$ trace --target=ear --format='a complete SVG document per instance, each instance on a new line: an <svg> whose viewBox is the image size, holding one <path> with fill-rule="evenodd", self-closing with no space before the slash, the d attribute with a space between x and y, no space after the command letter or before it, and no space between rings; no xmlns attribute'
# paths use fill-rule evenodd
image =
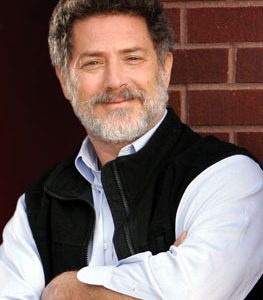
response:
<svg viewBox="0 0 263 300"><path fill-rule="evenodd" d="M163 67L165 78L166 87L168 88L170 82L171 74L173 63L173 56L172 52L169 51L166 56L164 62Z"/></svg>
<svg viewBox="0 0 263 300"><path fill-rule="evenodd" d="M64 95L67 100L71 100L69 96L69 94L65 79L60 68L56 67L55 70L56 75L59 81Z"/></svg>

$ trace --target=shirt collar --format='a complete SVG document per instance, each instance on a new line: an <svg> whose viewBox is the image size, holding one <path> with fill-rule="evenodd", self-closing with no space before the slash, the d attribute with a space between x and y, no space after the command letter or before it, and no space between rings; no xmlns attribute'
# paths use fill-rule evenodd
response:
<svg viewBox="0 0 263 300"><path fill-rule="evenodd" d="M100 172L98 168L98 159L94 149L87 135L82 144L79 152L75 160L75 165L77 169L84 178L92 184L96 184L101 185L100 178ZM118 156L122 156L134 154L143 148L147 143L153 135L160 125L164 119L167 113L166 109L163 116L159 122L142 136L135 141L123 147L119 152Z"/></svg>

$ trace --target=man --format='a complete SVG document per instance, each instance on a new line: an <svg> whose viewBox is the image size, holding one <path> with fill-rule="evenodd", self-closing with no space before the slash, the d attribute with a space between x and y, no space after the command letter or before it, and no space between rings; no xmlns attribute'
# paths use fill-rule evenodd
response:
<svg viewBox="0 0 263 300"><path fill-rule="evenodd" d="M166 109L167 94L173 58L171 53L173 42L171 31L159 1L89 0L61 0L54 11L50 24L49 42L51 58L65 95L88 133L78 153L58 165L33 183L19 200L14 216L5 227L0 254L0 299L114 299L244 299L262 275L263 257L262 225L263 171L244 149L219 141L212 137L202 138L179 120L170 108Z"/></svg>

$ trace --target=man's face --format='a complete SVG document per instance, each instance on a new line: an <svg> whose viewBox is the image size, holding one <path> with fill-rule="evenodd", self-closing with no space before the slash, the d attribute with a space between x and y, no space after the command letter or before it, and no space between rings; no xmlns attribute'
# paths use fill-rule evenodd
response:
<svg viewBox="0 0 263 300"><path fill-rule="evenodd" d="M143 18L134 16L120 15L104 15L102 16L93 16L75 23L73 27L72 42L73 46L72 57L69 67L69 76L68 89L71 93L70 97L75 112L86 129L89 135L99 138L104 141L118 142L135 140L156 124L163 114L168 97L167 88L169 83L172 60L171 54L167 55L164 65L160 67L155 49L149 34L147 26Z"/></svg>

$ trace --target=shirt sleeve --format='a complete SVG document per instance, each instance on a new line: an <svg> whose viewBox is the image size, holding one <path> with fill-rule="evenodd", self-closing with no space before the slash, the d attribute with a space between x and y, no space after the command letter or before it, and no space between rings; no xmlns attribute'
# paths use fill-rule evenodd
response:
<svg viewBox="0 0 263 300"><path fill-rule="evenodd" d="M120 261L115 267L88 267L81 269L78 273L79 280L85 283L101 285L121 293L140 299L185 299L189 300L208 299L219 300L226 299L231 300L244 299L263 273L263 238L262 234L263 222L263 173L259 166L249 158L241 155L237 155L221 161L207 169L192 181L186 190L181 200L176 217L176 233L177 237L185 229L188 233L185 241L178 247L172 245L167 252L153 255L149 252L141 253Z"/></svg>
<svg viewBox="0 0 263 300"><path fill-rule="evenodd" d="M44 275L42 265L28 222L25 210L24 194L19 200L14 214L5 227L3 233L3 242L0 248L0 299L3 300L17 299L22 300L38 300L45 285Z"/></svg>

